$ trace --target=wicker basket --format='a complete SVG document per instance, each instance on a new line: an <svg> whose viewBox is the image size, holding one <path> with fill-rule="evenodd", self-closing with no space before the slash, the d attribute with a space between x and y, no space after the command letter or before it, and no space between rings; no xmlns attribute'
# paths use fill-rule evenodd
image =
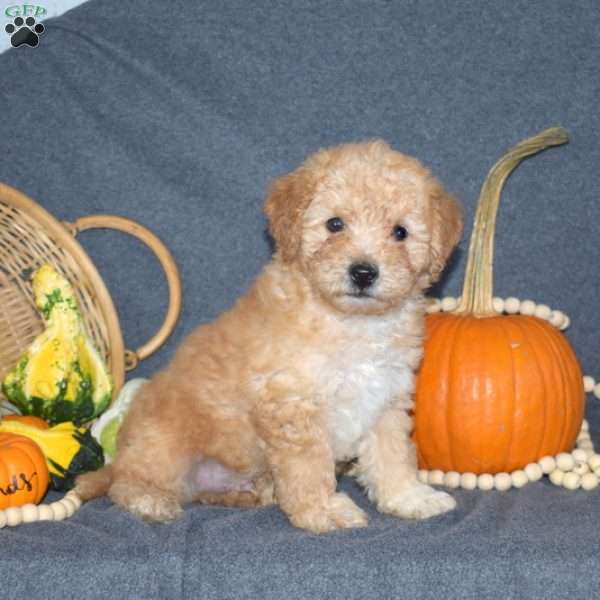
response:
<svg viewBox="0 0 600 600"><path fill-rule="evenodd" d="M74 288L87 331L106 360L114 381L114 398L123 385L126 372L136 367L139 361L147 357L160 347L173 330L181 309L181 287L178 271L170 252L152 232L132 220L109 215L94 215L82 218L73 223L61 223L31 199L11 187L0 183L0 381L8 370L14 366L23 352L43 329L43 323L34 304L31 286L30 275L44 263L50 263L67 278ZM117 314L108 290L91 260L74 236L78 233L92 228L105 228L116 229L134 236L147 244L157 257L165 271L169 290L169 304L167 314L160 329L150 340L135 351L125 349Z"/></svg>

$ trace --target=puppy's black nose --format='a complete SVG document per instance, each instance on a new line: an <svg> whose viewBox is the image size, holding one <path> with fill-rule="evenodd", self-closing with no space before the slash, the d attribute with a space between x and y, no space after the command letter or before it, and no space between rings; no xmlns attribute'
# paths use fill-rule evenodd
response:
<svg viewBox="0 0 600 600"><path fill-rule="evenodd" d="M355 263L350 266L349 271L350 276L354 284L361 290L368 288L375 282L379 274L378 268L374 265L367 263Z"/></svg>

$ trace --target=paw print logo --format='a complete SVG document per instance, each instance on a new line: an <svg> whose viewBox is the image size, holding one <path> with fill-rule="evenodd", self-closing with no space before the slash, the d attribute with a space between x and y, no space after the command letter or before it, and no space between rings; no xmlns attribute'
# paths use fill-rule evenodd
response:
<svg viewBox="0 0 600 600"><path fill-rule="evenodd" d="M37 23L33 17L28 17L24 19L21 17L16 17L13 22L6 25L5 30L7 34L11 35L11 45L16 48L23 45L27 45L31 47L36 47L39 42L39 36L44 33L45 29L43 24Z"/></svg>

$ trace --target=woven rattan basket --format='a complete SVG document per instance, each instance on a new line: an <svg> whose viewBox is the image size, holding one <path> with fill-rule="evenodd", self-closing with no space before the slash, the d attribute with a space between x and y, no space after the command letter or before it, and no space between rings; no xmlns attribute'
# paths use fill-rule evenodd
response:
<svg viewBox="0 0 600 600"><path fill-rule="evenodd" d="M75 291L83 318L89 334L106 360L114 380L114 398L123 385L126 372L136 367L139 361L147 357L160 347L173 330L181 309L181 287L177 267L169 251L153 233L133 220L109 215L94 215L82 218L72 223L60 222L35 202L15 189L0 183L0 381L8 370L14 366L22 353L43 329L43 324L34 304L31 286L30 275L44 263L50 263L70 281ZM166 316L159 330L150 340L135 351L125 349L118 316L108 290L90 258L75 238L78 233L92 228L111 228L130 234L147 244L157 257L164 269L169 289L169 304Z"/></svg>

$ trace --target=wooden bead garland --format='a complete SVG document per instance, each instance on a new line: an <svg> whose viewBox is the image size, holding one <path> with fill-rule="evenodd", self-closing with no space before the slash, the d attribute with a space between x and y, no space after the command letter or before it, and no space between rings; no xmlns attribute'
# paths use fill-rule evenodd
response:
<svg viewBox="0 0 600 600"><path fill-rule="evenodd" d="M600 484L600 454L595 453L594 446L589 433L589 423L584 419L577 441L577 448L571 453L561 453L556 456L544 456L539 460L511 473L481 474L465 473L419 470L418 475L420 481L433 485L443 485L454 488L489 490L493 489L504 491L514 487L519 488L531 481L537 481L547 474L552 484L573 490L577 489L592 490ZM510 297L505 299L493 297L493 308L499 313L533 315L546 320L559 330L565 330L570 324L570 318L561 311L552 309L546 305ZM426 310L428 314L453 310L461 298L446 297L441 300L429 298ZM584 392L593 393L596 398L600 399L600 385L590 376L583 376Z"/></svg>
<svg viewBox="0 0 600 600"><path fill-rule="evenodd" d="M522 300L512 297L505 299L494 297L493 300L494 309L499 313L533 315L548 321L560 330L565 330L570 324L570 319L564 312L552 309L548 306L543 304L537 304L530 300ZM460 297L458 298L449 296L442 299L432 298L427 298L426 312L430 314L440 312L446 312L454 310L460 301ZM586 385L586 391L593 391L587 387L595 380L588 376L584 378L584 385ZM600 382L597 386L598 390L597 396L600 397Z"/></svg>
<svg viewBox="0 0 600 600"><path fill-rule="evenodd" d="M81 507L81 500L74 491L70 491L61 499L50 504L35 505L30 503L20 507L12 507L6 510L0 511L0 528L19 525L22 523L29 523L39 521L60 521L73 515Z"/></svg>

